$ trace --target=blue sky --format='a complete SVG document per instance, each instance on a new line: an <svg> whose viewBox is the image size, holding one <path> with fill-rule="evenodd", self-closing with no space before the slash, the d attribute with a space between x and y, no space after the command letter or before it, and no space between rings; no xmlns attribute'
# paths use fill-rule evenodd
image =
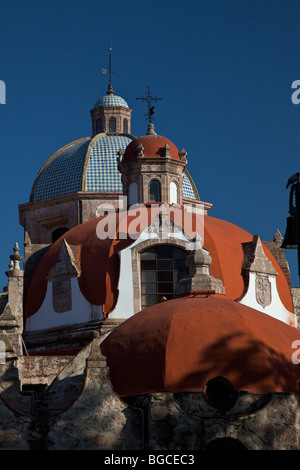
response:
<svg viewBox="0 0 300 470"><path fill-rule="evenodd" d="M113 71L121 73L113 78L114 91L123 97L133 109L132 133L138 137L146 132L145 105L135 99L145 94L148 84L154 95L164 98L155 107L155 132L171 139L180 150L184 147L188 153L188 168L197 186L201 199L215 204L209 215L231 221L265 240L273 239L277 227L284 236L289 192L285 187L288 177L300 170L300 105L294 105L291 100L293 80L300 80L300 2L292 0L272 1L244 0L129 0L125 1L87 0L0 0L0 79L6 83L6 105L0 105L1 206L0 289L8 282L5 275L14 243L18 241L23 253L23 229L19 226L18 204L28 202L32 184L43 163L59 148L74 140L91 135L90 110L97 99L107 92L107 77L99 69L108 65L107 50L111 43L116 52L113 56ZM294 285L298 285L296 250L287 252L290 263Z"/></svg>

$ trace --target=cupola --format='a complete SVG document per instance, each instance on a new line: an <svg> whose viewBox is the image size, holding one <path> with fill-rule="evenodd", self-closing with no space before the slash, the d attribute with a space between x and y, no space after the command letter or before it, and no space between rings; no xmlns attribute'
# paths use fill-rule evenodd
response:
<svg viewBox="0 0 300 470"><path fill-rule="evenodd" d="M133 140L127 147L125 151L119 151L118 167L122 176L123 192L127 199L129 205L137 203L161 202L171 204L182 204L183 196L183 190L182 186L185 168L187 163L185 150L179 151L175 144L168 138L156 134L152 121L148 126L148 130L147 134Z"/></svg>
<svg viewBox="0 0 300 470"><path fill-rule="evenodd" d="M113 134L124 134L129 135L131 132L131 119L132 109L130 109L126 101L121 97L114 93L112 85L110 83L106 94L97 100L90 112L92 120L92 130L93 136L100 133Z"/></svg>

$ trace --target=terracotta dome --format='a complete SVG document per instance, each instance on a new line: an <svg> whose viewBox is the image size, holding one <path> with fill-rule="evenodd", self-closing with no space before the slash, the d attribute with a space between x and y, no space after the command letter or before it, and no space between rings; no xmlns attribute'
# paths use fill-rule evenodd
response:
<svg viewBox="0 0 300 470"><path fill-rule="evenodd" d="M78 246L78 260L81 270L79 283L82 294L91 304L102 305L105 317L114 309L118 298L118 284L120 269L120 258L119 253L125 248L131 245L136 240L129 236L124 239L119 239L118 232L124 230L124 219L128 227L133 219L125 213L117 214L116 233L115 238L102 240L97 237L96 230L100 218L93 219L75 227L66 232L52 245L48 249L37 264L26 288L25 295L25 317L29 317L38 311L42 304L46 294L47 286L47 276L57 260L62 243L64 238L70 245ZM242 268L244 261L243 243L252 241L253 237L250 233L231 223L208 216L204 216L204 248L209 251L212 261L210 268L211 275L223 282L227 299L237 300L242 296L245 286L242 274ZM271 261L278 274L276 281L278 293L282 303L287 310L293 313L293 304L289 286L284 274L275 258L264 245L264 252ZM151 217L160 211L148 205L147 210L147 216L144 221L145 226L151 221ZM183 207L172 205L170 209L170 218L178 221L177 211L184 211ZM193 237L189 231L189 227L183 224L183 228L187 235ZM144 226L140 226L143 231Z"/></svg>
<svg viewBox="0 0 300 470"><path fill-rule="evenodd" d="M166 392L203 392L208 381L217 377L222 377L230 381L235 390L262 394L274 392L299 393L300 366L292 363L292 345L295 340L300 340L300 331L269 316L221 296L203 296L197 295L175 299L147 308L127 320L113 331L101 344L101 352L106 356L113 388L121 396L128 396L151 393Z"/></svg>
<svg viewBox="0 0 300 470"><path fill-rule="evenodd" d="M166 144L170 147L169 150L170 157L177 160L180 160L179 150L178 149L173 142L171 142L168 138L154 134L155 135L147 135L137 138L131 142L130 142L125 151L124 158L127 160L132 160L136 159L139 151L138 148L141 143L144 149L144 157L153 158L158 158L164 156L164 148Z"/></svg>

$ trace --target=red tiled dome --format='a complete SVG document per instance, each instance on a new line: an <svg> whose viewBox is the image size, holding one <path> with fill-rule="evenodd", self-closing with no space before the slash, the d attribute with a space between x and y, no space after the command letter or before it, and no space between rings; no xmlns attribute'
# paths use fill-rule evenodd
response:
<svg viewBox="0 0 300 470"><path fill-rule="evenodd" d="M119 213L117 217L115 238L102 240L97 237L96 230L100 218L94 219L77 226L67 232L50 247L39 261L25 291L25 318L35 314L42 304L47 291L47 276L57 260L62 243L64 238L70 245L78 245L78 262L81 268L81 275L79 283L82 293L90 303L103 306L103 310L105 317L114 309L118 298L118 283L120 268L119 252L131 244L136 240L129 237L125 239L119 239L118 234L124 230L124 219L128 227L133 219L129 217L125 220L126 213ZM245 287L242 272L242 268L244 261L243 243L251 242L253 238L251 234L236 225L208 216L204 216L204 248L209 251L212 261L210 268L211 275L218 279L221 279L224 285L226 298L236 300L242 296ZM288 283L278 263L268 249L264 246L264 252L271 261L277 273L276 282L279 296L286 309L293 312L293 303ZM159 209L154 209L150 204L147 208L147 215L141 230L151 221L151 215L156 215ZM182 212L184 207L179 206L170 206L170 216L173 220L178 221L177 211ZM189 227L183 224L183 228L187 235L193 237L193 234L189 233Z"/></svg>
<svg viewBox="0 0 300 470"><path fill-rule="evenodd" d="M300 366L292 362L293 342L300 339L300 331L260 312L219 295L205 297L197 295L170 300L145 309L127 320L113 331L101 344L101 352L106 356L113 388L121 396L126 396L159 392L202 392L209 380L220 376L229 380L237 391L247 391L251 393L289 392L298 394L300 377Z"/></svg>
<svg viewBox="0 0 300 470"><path fill-rule="evenodd" d="M146 135L135 139L129 143L125 151L124 156L125 160L133 160L137 158L138 150L138 146L142 143L144 150L144 157L153 158L158 158L163 156L164 152L164 148L167 143L170 147L169 152L172 159L180 160L179 149L167 138L162 136L156 135Z"/></svg>

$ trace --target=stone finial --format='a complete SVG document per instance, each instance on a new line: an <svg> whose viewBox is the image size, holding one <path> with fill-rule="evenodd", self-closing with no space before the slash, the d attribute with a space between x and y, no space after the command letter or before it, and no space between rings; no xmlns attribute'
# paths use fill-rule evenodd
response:
<svg viewBox="0 0 300 470"><path fill-rule="evenodd" d="M274 236L273 241L277 244L281 246L282 244L283 238L280 231L278 230L280 229L277 229Z"/></svg>
<svg viewBox="0 0 300 470"><path fill-rule="evenodd" d="M154 129L154 124L151 122L149 122L148 126L147 135L157 135Z"/></svg>
<svg viewBox="0 0 300 470"><path fill-rule="evenodd" d="M19 254L19 247L17 242L16 242L13 249L14 253L14 254L10 256L10 259L13 261L14 265L14 269L20 269L19 263L23 258L24 257Z"/></svg>
<svg viewBox="0 0 300 470"><path fill-rule="evenodd" d="M180 158L181 160L186 161L186 159L187 153L185 149L184 148L180 151L182 152L179 152Z"/></svg>
<svg viewBox="0 0 300 470"><path fill-rule="evenodd" d="M209 270L209 266L211 265L212 259L208 252L202 248L199 240L196 240L196 248L186 259L186 264L189 269L189 277L181 280L178 284L176 291L176 294L180 295L184 294L188 294L192 292L203 293L216 293L223 294L226 292L222 281L211 276Z"/></svg>
<svg viewBox="0 0 300 470"><path fill-rule="evenodd" d="M9 264L9 271L12 271L14 267L14 262L11 260Z"/></svg>
<svg viewBox="0 0 300 470"><path fill-rule="evenodd" d="M140 143L137 148L138 154L137 152L137 157L140 158L144 157L144 148L142 144L143 143Z"/></svg>
<svg viewBox="0 0 300 470"><path fill-rule="evenodd" d="M169 144L167 143L166 143L163 149L163 157L170 158L170 148L171 148Z"/></svg>
<svg viewBox="0 0 300 470"><path fill-rule="evenodd" d="M113 87L111 83L109 83L108 88L107 95L114 95L114 92Z"/></svg>
<svg viewBox="0 0 300 470"><path fill-rule="evenodd" d="M10 256L9 270L6 273L7 276L19 276L23 275L23 271L20 268L20 262L23 258L23 257L19 252L19 247L17 242L16 242L13 249L14 253Z"/></svg>

